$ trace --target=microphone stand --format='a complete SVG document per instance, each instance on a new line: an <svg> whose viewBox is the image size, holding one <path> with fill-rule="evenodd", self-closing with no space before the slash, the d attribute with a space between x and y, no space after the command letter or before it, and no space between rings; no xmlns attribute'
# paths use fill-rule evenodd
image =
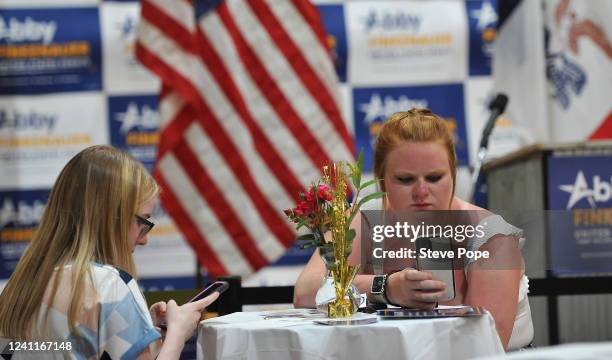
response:
<svg viewBox="0 0 612 360"><path fill-rule="evenodd" d="M470 191L468 198L468 202L473 202L475 194L478 190L476 188L484 160L488 152L488 145L489 139L497 119L504 111L508 102L508 98L504 93L499 93L489 105L489 109L491 112L490 116L486 124L482 134L478 152L477 153L476 162L472 173Z"/></svg>

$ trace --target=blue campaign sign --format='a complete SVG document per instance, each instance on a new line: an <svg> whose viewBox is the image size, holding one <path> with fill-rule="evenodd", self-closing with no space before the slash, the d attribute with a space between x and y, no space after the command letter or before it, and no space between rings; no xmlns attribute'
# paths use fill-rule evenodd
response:
<svg viewBox="0 0 612 360"><path fill-rule="evenodd" d="M344 10L342 5L319 5L318 7L326 34L327 35L326 39L330 48L331 48L332 56L339 80L342 82L346 82L348 52L345 22Z"/></svg>
<svg viewBox="0 0 612 360"><path fill-rule="evenodd" d="M496 30L498 18L498 0L467 0L465 4L468 18L469 30L469 75L474 76L478 76L491 75L491 71L493 52L493 44L496 37Z"/></svg>
<svg viewBox="0 0 612 360"><path fill-rule="evenodd" d="M98 90L102 89L101 72L101 46L99 17L97 7L90 8L52 8L4 9L0 10L0 94L36 94L71 91Z"/></svg>
<svg viewBox="0 0 612 360"><path fill-rule="evenodd" d="M553 272L558 275L612 272L612 156L550 156L547 165L548 177L547 192L549 213L548 218L550 259Z"/></svg>
<svg viewBox="0 0 612 360"><path fill-rule="evenodd" d="M611 183L612 179L612 156L574 156L572 157L549 157L548 162L548 207L552 210L564 209L568 210L580 208L605 208L612 207Z"/></svg>
<svg viewBox="0 0 612 360"><path fill-rule="evenodd" d="M23 252L31 239L35 230L39 224L49 195L49 190L29 190L25 191L0 191L0 279L7 279L12 273Z"/></svg>
<svg viewBox="0 0 612 360"><path fill-rule="evenodd" d="M467 165L469 161L467 142L464 102L464 92L462 84L447 84L443 85L417 86L379 88L357 88L353 90L353 96L355 127L355 135L357 150L364 149L364 171L373 171L373 146L381 124L392 114L399 111L405 111L415 108L428 108L445 119L449 128L453 133L459 165Z"/></svg>
<svg viewBox="0 0 612 360"><path fill-rule="evenodd" d="M112 145L128 152L142 162L151 171L157 152L157 146L159 138L160 119L158 111L158 96L116 96L108 98L110 137Z"/></svg>

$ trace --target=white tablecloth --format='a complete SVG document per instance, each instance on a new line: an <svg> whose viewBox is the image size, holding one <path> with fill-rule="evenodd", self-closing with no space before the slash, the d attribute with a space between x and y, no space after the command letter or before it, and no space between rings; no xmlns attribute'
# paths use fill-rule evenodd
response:
<svg viewBox="0 0 612 360"><path fill-rule="evenodd" d="M539 348L513 352L504 357L496 356L483 358L482 360L503 360L507 359L516 360L573 360L577 359L586 360L607 360L612 359L612 342L602 342L598 343L582 343L566 344Z"/></svg>
<svg viewBox="0 0 612 360"><path fill-rule="evenodd" d="M406 320L381 320L374 324L350 326L331 326L314 324L312 320L288 319L264 319L264 312L242 312L206 320L200 323L198 331L197 355L200 360L223 359L273 360L300 359L377 359L467 359L480 356L503 354L504 351L496 331L494 321L490 315L471 318L457 318Z"/></svg>

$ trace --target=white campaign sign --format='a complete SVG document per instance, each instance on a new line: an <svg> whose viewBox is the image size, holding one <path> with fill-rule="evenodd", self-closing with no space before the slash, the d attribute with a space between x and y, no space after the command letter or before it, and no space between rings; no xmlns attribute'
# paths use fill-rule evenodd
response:
<svg viewBox="0 0 612 360"><path fill-rule="evenodd" d="M350 2L345 5L348 39L351 57L349 63L349 78L352 85L367 86L401 84L435 83L461 81L467 76L467 17L463 1L372 1L370 2Z"/></svg>
<svg viewBox="0 0 612 360"><path fill-rule="evenodd" d="M97 93L78 93L74 94L48 95L43 97L31 96L9 97L0 97L0 179L1 189L50 188L63 166L80 150L91 145L109 143L106 115L106 106L103 95Z"/></svg>
<svg viewBox="0 0 612 360"><path fill-rule="evenodd" d="M159 78L155 76L138 62L135 56L135 49L136 31L140 15L140 6L138 2L121 3L103 2L100 7L101 32L103 49L104 81L104 87L107 93L111 95L153 93L158 93L160 87Z"/></svg>

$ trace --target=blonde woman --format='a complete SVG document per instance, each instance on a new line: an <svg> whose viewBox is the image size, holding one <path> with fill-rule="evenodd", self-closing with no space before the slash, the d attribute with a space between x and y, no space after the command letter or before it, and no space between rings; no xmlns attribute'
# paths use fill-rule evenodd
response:
<svg viewBox="0 0 612 360"><path fill-rule="evenodd" d="M69 161L60 174L52 190L38 229L0 297L0 337L15 340L11 347L18 355L19 341L32 341L38 348L43 341L50 341L50 350L31 353L38 356L62 354L56 352L64 350L74 357L90 359L178 358L186 340L191 336L204 309L218 297L216 293L199 301L179 306L173 301L155 304L149 309L132 275L136 273L132 255L136 246L147 244L147 232L154 226L149 220L158 192L157 184L140 163L127 154L110 146L93 146L82 151ZM161 336L156 327L162 319L168 323L166 337L159 348Z"/></svg>

